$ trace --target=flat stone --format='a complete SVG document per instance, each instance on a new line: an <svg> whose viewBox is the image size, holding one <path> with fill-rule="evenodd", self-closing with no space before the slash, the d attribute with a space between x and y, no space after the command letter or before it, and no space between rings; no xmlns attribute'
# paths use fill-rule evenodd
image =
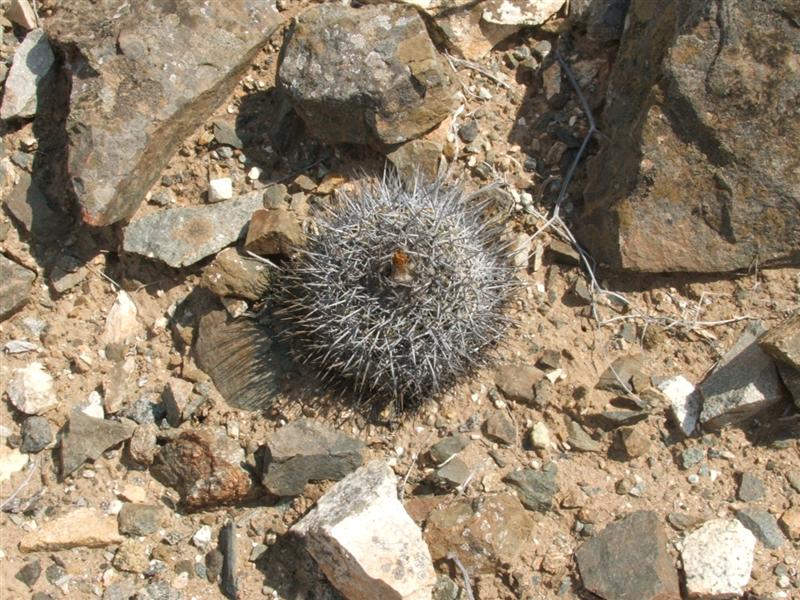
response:
<svg viewBox="0 0 800 600"><path fill-rule="evenodd" d="M376 598L391 600L430 600L436 577L430 553L417 526L405 511L397 496L397 479L386 462L374 461L352 473L332 487L317 503L314 509L292 527L292 531L305 539L308 550L328 579L349 600L372 600Z"/></svg>
<svg viewBox="0 0 800 600"><path fill-rule="evenodd" d="M30 588L32 588L38 580L42 572L41 562L38 560L28 561L15 575L15 578L24 583Z"/></svg>
<svg viewBox="0 0 800 600"><path fill-rule="evenodd" d="M595 388L623 394L636 390L636 381L641 379L644 365L640 356L624 356L617 359L603 372Z"/></svg>
<svg viewBox="0 0 800 600"><path fill-rule="evenodd" d="M242 255L236 248L224 248L203 271L201 285L221 297L231 296L254 301L261 299L268 288L271 276L268 266L252 258Z"/></svg>
<svg viewBox="0 0 800 600"><path fill-rule="evenodd" d="M69 116L66 127L68 138L68 170L85 223L100 227L132 216L180 144L208 118L233 90L252 61L281 22L270 0L245 0L233 3L217 0L202 3L180 3L167 10L158 0L112 0L99 6L91 0L73 0L48 19L48 33L67 57L66 72L72 75Z"/></svg>
<svg viewBox="0 0 800 600"><path fill-rule="evenodd" d="M261 209L254 212L250 220L244 245L246 250L261 255L278 255L289 256L304 242L304 236L298 218L292 211L280 208L275 209Z"/></svg>
<svg viewBox="0 0 800 600"><path fill-rule="evenodd" d="M102 379L103 395L103 406L106 414L114 414L122 410L130 404L139 392L135 358L128 356L123 361L115 363L111 371Z"/></svg>
<svg viewBox="0 0 800 600"><path fill-rule="evenodd" d="M133 434L135 427L132 421L124 420L119 422L91 417L78 410L71 412L69 422L61 439L60 453L61 471L62 478L70 475L83 465L88 460L96 460L106 450L130 438Z"/></svg>
<svg viewBox="0 0 800 600"><path fill-rule="evenodd" d="M41 363L33 362L25 367L14 369L6 390L10 402L21 412L28 415L40 415L57 406L59 401L55 388L54 380Z"/></svg>
<svg viewBox="0 0 800 600"><path fill-rule="evenodd" d="M129 294L123 290L120 290L106 316L106 320L102 338L105 348L106 357L116 362L121 362L124 358L128 345L132 344L143 331L141 324L138 318L138 308Z"/></svg>
<svg viewBox="0 0 800 600"><path fill-rule="evenodd" d="M482 496L477 502L467 498L459 498L444 507L433 510L426 521L425 536L433 559L438 563L445 561L449 553L453 552L472 574L494 573L503 565L511 564L518 558L525 544L533 532L534 523L516 497L508 494Z"/></svg>
<svg viewBox="0 0 800 600"><path fill-rule="evenodd" d="M443 466L439 468L434 472L433 479L437 484L446 489L452 489L461 487L469 480L472 475L472 471L466 463L458 457L454 457Z"/></svg>
<svg viewBox="0 0 800 600"><path fill-rule="evenodd" d="M165 517L163 509L159 506L153 505L130 503L125 503L118 514L118 524L120 533L132 536L145 536L155 532L161 527Z"/></svg>
<svg viewBox="0 0 800 600"><path fill-rule="evenodd" d="M777 521L773 515L764 510L746 507L736 511L736 516L738 520L754 534L756 538L764 544L768 549L776 549L781 547L786 540L778 525Z"/></svg>
<svg viewBox="0 0 800 600"><path fill-rule="evenodd" d="M112 560L112 564L117 570L134 573L142 573L149 567L149 552L147 547L144 543L134 539L125 539L118 548Z"/></svg>
<svg viewBox="0 0 800 600"><path fill-rule="evenodd" d="M768 3L755 2L731 11L713 0L697 0L685 11L663 10L664 5L631 3L617 57L610 76L603 113L604 131L611 140L589 163L584 207L576 222L576 237L596 260L616 270L712 272L747 269L756 257L760 265L776 262L799 264L800 256L800 210L800 175L791 158L800 154L800 104L792 102L787 111L786 99L797 97L800 85L798 76L786 77L784 57L800 54L800 41L793 26ZM761 52L763 36L769 36L772 51L767 57ZM592 2L601 11L611 2ZM686 194L686 182L691 182L692 194Z"/></svg>
<svg viewBox="0 0 800 600"><path fill-rule="evenodd" d="M581 452L601 452L604 446L599 442L593 439L577 422L567 419L567 442L573 450Z"/></svg>
<svg viewBox="0 0 800 600"><path fill-rule="evenodd" d="M31 30L37 27L38 21L36 13L29 0L12 0L8 8L5 13L5 17L12 22L17 24L27 30Z"/></svg>
<svg viewBox="0 0 800 600"><path fill-rule="evenodd" d="M469 444L469 438L465 435L459 433L455 433L440 440L429 449L429 454L433 462L438 465L443 463L448 460L453 456L457 454Z"/></svg>
<svg viewBox="0 0 800 600"><path fill-rule="evenodd" d="M706 453L704 449L696 446L692 446L681 451L681 465L683 469L688 469L701 462L706 457Z"/></svg>
<svg viewBox="0 0 800 600"><path fill-rule="evenodd" d="M535 401L534 385L540 381L544 376L544 372L533 366L517 364L508 364L500 366L495 372L494 379L497 387L508 399L531 405Z"/></svg>
<svg viewBox="0 0 800 600"><path fill-rule="evenodd" d="M553 499L558 490L557 475L557 469L554 463L549 463L540 471L527 468L511 472L504 480L518 490L520 501L527 509L545 513L553 509Z"/></svg>
<svg viewBox="0 0 800 600"><path fill-rule="evenodd" d="M761 500L765 494L765 487L762 481L750 473L744 472L739 475L739 484L737 492L737 498L744 502L755 502Z"/></svg>
<svg viewBox="0 0 800 600"><path fill-rule="evenodd" d="M658 515L651 511L637 511L608 526L576 550L575 556L583 585L586 589L602 598L625 600L680 600L681 596L677 572L668 550L669 542Z"/></svg>
<svg viewBox="0 0 800 600"><path fill-rule="evenodd" d="M55 551L79 547L97 548L120 543L123 539L118 531L116 518L105 515L94 509L82 507L62 515L52 520L40 524L40 528L25 535L20 542L19 549L24 552Z"/></svg>
<svg viewBox="0 0 800 600"><path fill-rule="evenodd" d="M179 267L191 265L215 253L244 236L246 227L253 212L261 208L262 192L253 192L230 200L210 205L174 208L156 212L134 221L125 228L123 244L124 251L160 260L173 267Z"/></svg>
<svg viewBox="0 0 800 600"><path fill-rule="evenodd" d="M710 429L719 429L725 426L746 421L759 412L784 401L784 390L773 361L759 346L756 340L762 328L757 324L748 326L732 348L723 357L718 365L699 387L704 399L700 420L702 424Z"/></svg>
<svg viewBox="0 0 800 600"><path fill-rule="evenodd" d="M686 587L690 597L703 598L737 598L741 596L750 578L756 541L755 536L736 519L716 519L707 522L685 538L681 554L686 580Z"/></svg>
<svg viewBox="0 0 800 600"><path fill-rule="evenodd" d="M679 375L665 379L656 386L668 400L671 418L687 437L694 432L700 415L702 400L694 385L683 376Z"/></svg>
<svg viewBox="0 0 800 600"><path fill-rule="evenodd" d="M800 369L800 313L787 319L778 325L772 328L759 339L759 346L768 354L778 361L792 366L797 369Z"/></svg>
<svg viewBox="0 0 800 600"><path fill-rule="evenodd" d="M21 266L0 254L0 321L6 319L28 302L33 282L36 276L33 272Z"/></svg>
<svg viewBox="0 0 800 600"><path fill-rule="evenodd" d="M248 473L239 466L244 460L244 453L237 443L229 438L224 432L213 432L207 429L184 430L176 439L164 445L158 453L150 470L152 475L163 484L173 488L180 494L181 500L187 509L194 510L213 507L242 501L255 492L253 484Z"/></svg>
<svg viewBox="0 0 800 600"><path fill-rule="evenodd" d="M288 424L275 432L267 439L267 446L269 453L262 479L263 486L271 493L280 496L291 496L301 494L309 481L333 480L338 481L363 464L363 445L360 441L349 438L314 421L302 419Z"/></svg>
<svg viewBox="0 0 800 600"><path fill-rule="evenodd" d="M212 124L212 126L214 137L217 143L239 149L243 149L243 142L236 131L235 123L227 120L217 119Z"/></svg>
<svg viewBox="0 0 800 600"><path fill-rule="evenodd" d="M483 427L485 435L490 439L496 442L509 446L515 445L516 439L516 427L513 421L505 411L497 410L492 413L486 420Z"/></svg>
<svg viewBox="0 0 800 600"><path fill-rule="evenodd" d="M326 142L383 145L401 143L417 137L434 127L448 116L454 104L454 90L448 70L430 40L424 22L412 8L394 4L366 5L358 9L334 4L326 4L308 9L298 17L286 38L277 83L288 96L312 135Z"/></svg>
<svg viewBox="0 0 800 600"><path fill-rule="evenodd" d="M800 540L800 507L787 509L781 517L779 523L783 531L788 538L793 541Z"/></svg>
<svg viewBox="0 0 800 600"><path fill-rule="evenodd" d="M49 240L55 237L62 236L71 224L71 218L51 207L45 195L36 180L35 181L27 171L20 171L18 175L17 182L5 199L5 206L8 211L34 239L43 240Z"/></svg>
<svg viewBox="0 0 800 600"><path fill-rule="evenodd" d="M52 443L53 439L53 434L49 422L45 417L39 416L29 416L23 423L21 428L22 442L20 450L27 453L37 453Z"/></svg>
<svg viewBox="0 0 800 600"><path fill-rule="evenodd" d="M80 284L86 277L90 273L84 262L73 256L65 254L59 257L51 269L49 280L51 286L57 293L62 294Z"/></svg>
<svg viewBox="0 0 800 600"><path fill-rule="evenodd" d="M50 70L54 62L54 56L45 33L42 29L34 29L28 33L15 52L12 64L4 84L4 91L0 114L0 119L26 118L35 116L38 105L39 84Z"/></svg>

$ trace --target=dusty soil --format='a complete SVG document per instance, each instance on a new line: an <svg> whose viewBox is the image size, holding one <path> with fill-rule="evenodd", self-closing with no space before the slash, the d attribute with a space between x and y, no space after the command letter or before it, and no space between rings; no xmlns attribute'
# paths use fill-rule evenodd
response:
<svg viewBox="0 0 800 600"><path fill-rule="evenodd" d="M554 460L558 466L558 508L545 515L533 513L537 529L515 565L472 582L479 599L584 597L571 554L584 538L574 529L577 517L599 531L616 518L639 509L652 509L664 518L673 511L704 517L731 515L736 506L736 474L746 470L766 483L764 507L777 515L799 501L784 475L800 465L798 439L783 439L765 421L681 441L661 408L640 425L651 442L646 455L626 461L607 454L577 453L566 447L565 415L578 420L607 408L617 395L594 388L602 372L616 357L641 353L649 377L681 374L697 383L735 341L749 319L760 319L769 327L800 308L800 269L776 269L721 276L597 274L602 286L625 295L633 310L600 300L600 323L571 290L587 274L546 251L540 267L532 261L524 276L525 290L510 311L514 324L494 361L534 364L546 349L561 353L563 373L556 386L556 397L541 409L492 398L493 370L489 367L411 414L385 414L371 422L337 397L303 403L285 400L260 412L234 410L210 387L206 406L181 427L220 426L251 454L273 430L302 414L321 418L367 444L369 458L389 458L401 478L409 473L404 497L410 498L431 469L417 458L442 436L466 424L473 441L461 456L475 474L464 493L468 498L507 489L501 478L514 469ZM32 249L21 229L12 224L2 244L3 252L39 273L29 304L0 325L0 345L19 338L37 342L41 347L32 353L5 355L0 364L0 389L5 389L13 369L40 360L55 378L61 406L47 414L55 430L65 423L71 408L86 402L113 364L102 356L98 341L118 288L130 291L144 330L131 354L135 356L140 392L159 395L170 375L203 380L169 324L173 309L197 286L204 263L180 271L117 252L118 231L77 231L72 237ZM190 514L175 509L176 494L125 461L123 448L115 448L64 481L58 481L57 457L51 449L38 454L30 467L0 484L0 499L37 497L23 513L0 512L0 598L28 598L36 591L57 597L98 598L106 586L127 577L143 587L144 578L119 572L110 565L114 548L39 553L43 569L56 562L72 577L62 590L42 575L31 590L13 576L31 558L16 549L22 536L67 507L86 506L107 510L127 483L146 489L147 501L170 506L169 530L183 541L166 546L157 532L144 540L168 566L162 578L175 581L178 569L203 560L203 554L188 541L201 524L210 524L216 533L228 516L236 521L241 597L296 597L290 576L270 563L248 561L253 544L270 544L308 509L330 484L310 485L306 494L288 502L266 497L249 504ZM514 230L537 233L559 189L546 176L523 169L529 156L544 162L556 176L574 154L557 146L567 134L580 141L587 127L574 95L563 109L548 109L536 78L508 67L503 57L516 47L555 37L541 32L523 32L480 62L493 78L463 66L456 69L465 96L460 121L474 116L487 143L477 156L461 152L450 169L471 190L488 183L470 166L485 161L494 167L490 177L532 194L537 215L514 209L507 219ZM267 166L256 153L243 159L238 149L230 159L218 159L210 125L217 118L234 116L254 131L268 131L279 111L272 91L281 33L260 55L231 98L179 149L151 194L172 190L178 205L203 204L209 175L231 175L237 193L254 187L245 177L251 165L265 166L260 186L306 173L318 182L330 171L354 181L358 172L381 173L382 157L360 148L324 148L302 136L302 126L290 117L282 120L286 145L276 166ZM750 588L755 596L778 597L776 566L785 563L795 586L800 560L797 546L788 543L776 551L758 545ZM82 283L59 296L46 285L45 258L59 255L67 248L85 258L88 271ZM569 62L589 80L592 95L601 98L612 52L576 46ZM489 441L479 426L495 410L508 411L517 426L518 442L508 448ZM679 452L690 445L717 449L704 463L711 472L692 484L687 477L700 468L680 469ZM557 441L558 450L534 452L525 440L532 424L544 421ZM191 574L182 592L186 598L222 598L219 586ZM19 435L21 415L2 401L0 419L6 439ZM27 125L5 136L6 153L12 151L33 135ZM640 479L640 496L617 492L617 483L624 478ZM580 173L565 204L566 216L580 205ZM547 228L532 243L547 248L556 235ZM581 496L581 508L561 508L561 498ZM650 323L637 314L673 320L670 328ZM310 196L312 210L331 202L330 196ZM610 448L613 433L589 429ZM151 202L143 204L136 218L161 208ZM40 338L30 331L38 320L47 325ZM679 543L683 532L667 527L671 542ZM719 325L696 325L700 321L726 321ZM453 493L439 497L442 504L452 500Z"/></svg>

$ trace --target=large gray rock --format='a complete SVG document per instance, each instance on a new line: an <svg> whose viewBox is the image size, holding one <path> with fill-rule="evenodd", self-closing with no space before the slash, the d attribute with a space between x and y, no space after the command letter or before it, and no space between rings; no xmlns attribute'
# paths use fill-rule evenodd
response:
<svg viewBox="0 0 800 600"><path fill-rule="evenodd" d="M667 549L669 543L662 524L657 514L651 511L638 511L611 525L582 545L575 554L580 575L586 589L599 596L611 600L677 600L681 598L677 572Z"/></svg>
<svg viewBox="0 0 800 600"><path fill-rule="evenodd" d="M800 53L800 34L789 16L797 11L790 0L767 3L745 0L731 4L712 1L632 0L617 61L611 75L601 128L610 140L591 163L585 195L586 204L578 224L578 236L594 257L614 268L653 272L672 271L719 272L778 262L800 263L800 174L794 159L800 152L800 73L787 65Z"/></svg>
<svg viewBox="0 0 800 600"><path fill-rule="evenodd" d="M24 305L28 301L35 276L33 272L8 259L0 253L0 320L5 319Z"/></svg>
<svg viewBox="0 0 800 600"><path fill-rule="evenodd" d="M434 127L448 116L453 105L454 91L447 68L436 52L422 20L412 8L389 4L352 8L334 4L325 4L309 9L297 19L285 42L278 78L279 85L287 94L311 133L318 138L331 143L371 144L379 147L400 143L419 136Z"/></svg>
<svg viewBox="0 0 800 600"><path fill-rule="evenodd" d="M396 477L387 463L380 461L372 461L333 486L317 503L314 509L291 529L305 539L309 551L332 584L350 600L426 600L430 599L436 578L430 554L419 530L398 499Z"/></svg>
<svg viewBox="0 0 800 600"><path fill-rule="evenodd" d="M76 0L63 4L48 22L48 33L64 54L71 81L70 111L66 129L69 137L68 168L85 223L102 226L131 216L159 175L161 169L185 137L198 127L231 92L239 78L280 22L272 0L211 0L200 3L190 0L108 0L99 4L91 0Z"/></svg>
<svg viewBox="0 0 800 600"><path fill-rule="evenodd" d="M316 422L302 419L291 423L278 430L270 436L267 442L269 453L265 466L262 482L264 486L270 493L281 496L289 496L301 494L306 484L310 481L332 480L338 481L357 468L363 463L363 445L360 441L349 438Z"/></svg>
<svg viewBox="0 0 800 600"><path fill-rule="evenodd" d="M726 425L739 423L745 421L761 411L783 401L785 393L775 365L771 358L761 350L756 339L763 330L760 325L755 324L748 327L733 347L728 351L714 370L699 387L704 399L699 421L706 427L712 429L718 429Z"/></svg>
<svg viewBox="0 0 800 600"><path fill-rule="evenodd" d="M207 205L175 208L152 213L131 223L125 228L123 244L124 251L160 260L173 267L179 267L193 264L231 244L244 235L246 226L253 212L261 206L263 193L258 191L223 202Z"/></svg>
<svg viewBox="0 0 800 600"><path fill-rule="evenodd" d="M17 117L33 117L36 113L38 102L39 84L52 67L54 60L54 55L44 32L40 28L29 32L14 54L13 63L6 79L2 104L0 108L0 118L5 119Z"/></svg>

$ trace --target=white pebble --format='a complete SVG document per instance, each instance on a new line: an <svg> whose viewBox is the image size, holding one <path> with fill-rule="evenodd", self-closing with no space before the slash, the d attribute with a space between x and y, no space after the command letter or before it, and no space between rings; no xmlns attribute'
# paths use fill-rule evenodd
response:
<svg viewBox="0 0 800 600"><path fill-rule="evenodd" d="M203 548L208 545L211 541L212 535L212 531L211 527L207 525L202 525L192 537L192 541L195 546L199 548Z"/></svg>
<svg viewBox="0 0 800 600"><path fill-rule="evenodd" d="M208 200L210 202L216 202L233 198L233 183L231 179L227 177L223 178L212 179L209 181Z"/></svg>
<svg viewBox="0 0 800 600"><path fill-rule="evenodd" d="M258 167L254 166L249 170L247 174L247 178L252 181L256 181L260 178L262 174L262 170Z"/></svg>

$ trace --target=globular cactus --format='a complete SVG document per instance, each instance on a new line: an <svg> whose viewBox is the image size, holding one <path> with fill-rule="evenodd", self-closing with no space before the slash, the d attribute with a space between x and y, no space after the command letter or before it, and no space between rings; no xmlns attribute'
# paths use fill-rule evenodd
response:
<svg viewBox="0 0 800 600"><path fill-rule="evenodd" d="M296 358L319 371L323 379L344 382L362 398L393 398L401 407L415 404L438 393L485 362L489 349L502 337L508 321L503 312L518 284L508 243L503 240L501 224L485 216L486 205L464 195L460 187L449 187L442 183L403 185L397 177L389 176L363 187L355 194L342 197L342 205L333 215L318 222L318 231L284 270L278 283L275 313Z"/></svg>

